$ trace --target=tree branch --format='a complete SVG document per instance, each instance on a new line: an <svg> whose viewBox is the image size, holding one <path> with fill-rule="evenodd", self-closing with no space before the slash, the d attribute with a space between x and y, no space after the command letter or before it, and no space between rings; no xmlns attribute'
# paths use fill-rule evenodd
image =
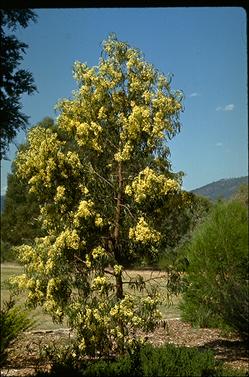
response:
<svg viewBox="0 0 249 377"><path fill-rule="evenodd" d="M110 182L105 178L95 171L93 167L92 166L91 164L91 169L93 173L97 175L98 177L104 181L114 189L114 186L110 183L112 182Z"/></svg>

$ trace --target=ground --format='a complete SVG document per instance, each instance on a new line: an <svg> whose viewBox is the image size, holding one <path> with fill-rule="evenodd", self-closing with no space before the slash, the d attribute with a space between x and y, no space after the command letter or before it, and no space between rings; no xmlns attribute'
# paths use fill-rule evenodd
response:
<svg viewBox="0 0 249 377"><path fill-rule="evenodd" d="M170 305L165 305L161 307L164 320L163 325L157 329L154 333L148 334L148 340L156 345L161 345L165 343L173 343L177 345L182 345L190 347L198 347L202 349L211 349L217 358L222 360L228 365L237 369L242 369L249 372L249 359L248 350L245 344L235 337L224 336L220 330L214 329L202 329L192 328L190 324L185 323L180 320L179 297L173 297ZM46 315L39 309L30 313L31 317L36 320L36 325L32 331L24 333L10 348L8 363L2 371L1 377L28 376L34 374L36 370L49 368L49 365L44 365L40 360L40 355L43 345L53 342L57 344L67 340L68 337L72 335L66 327L60 329L57 325L53 324L50 317ZM22 273L22 266L15 264L5 263L1 265L1 303L9 297L9 291L7 286L5 286L5 282L10 276ZM163 274L157 271L141 270L139 271L126 271L126 274L131 277L140 274L147 280L153 278L153 281L160 284L160 278L164 282ZM25 297L21 297L22 302Z"/></svg>
<svg viewBox="0 0 249 377"><path fill-rule="evenodd" d="M160 326L154 333L148 334L148 340L156 345L161 345L165 343L173 343L177 345L182 345L190 347L194 346L203 349L212 349L216 358L224 361L227 366L238 369L242 369L249 372L249 358L248 349L244 343L234 336L224 336L218 329L204 329L192 328L191 325L183 322L179 319L169 319ZM27 376L34 374L36 370L43 369L48 369L49 365L42 364L39 360L39 355L43 345L52 342L56 342L64 340L72 335L69 330L65 329L47 330L39 330L25 333L18 341L14 343L10 349L8 364L2 371L2 377Z"/></svg>

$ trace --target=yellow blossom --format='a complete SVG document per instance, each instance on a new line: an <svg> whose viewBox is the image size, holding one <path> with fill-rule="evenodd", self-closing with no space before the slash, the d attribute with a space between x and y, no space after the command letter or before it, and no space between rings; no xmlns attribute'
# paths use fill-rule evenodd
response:
<svg viewBox="0 0 249 377"><path fill-rule="evenodd" d="M130 196L133 195L134 199L137 203L141 203L148 198L153 198L159 196L166 195L169 191L174 190L179 190L179 186L178 182L172 179L168 179L164 174L158 175L151 168L147 167L142 171L141 171L137 177L133 180L132 184L125 187L125 193Z"/></svg>
<svg viewBox="0 0 249 377"><path fill-rule="evenodd" d="M161 234L155 230L149 227L148 223L145 221L144 216L140 217L138 222L135 227L130 228L129 233L129 238L134 240L136 242L140 242L144 244L148 243L149 242L157 242L161 239Z"/></svg>
<svg viewBox="0 0 249 377"><path fill-rule="evenodd" d="M82 200L79 204L79 206L77 212L75 216L77 219L77 217L80 218L80 217L87 218L93 215L94 214L94 210L93 209L94 205L93 201L89 200Z"/></svg>
<svg viewBox="0 0 249 377"><path fill-rule="evenodd" d="M57 202L64 198L65 192L65 187L63 186L58 186L56 190L56 194L54 200Z"/></svg>

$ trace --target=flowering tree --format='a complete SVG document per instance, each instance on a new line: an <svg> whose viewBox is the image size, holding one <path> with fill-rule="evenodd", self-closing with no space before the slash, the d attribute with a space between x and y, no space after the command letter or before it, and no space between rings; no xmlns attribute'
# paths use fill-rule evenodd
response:
<svg viewBox="0 0 249 377"><path fill-rule="evenodd" d="M145 295L135 295L127 288L128 284L123 266L126 260L133 260L156 253L164 237L160 222L162 203L173 203L175 197L181 195L179 177L171 172L166 141L176 135L180 128L179 117L182 95L170 89L170 80L145 61L141 52L111 35L103 44L103 50L98 66L90 68L85 64L75 62L74 75L79 84L71 99L61 100L58 106L60 112L54 128L35 127L28 133L28 149L20 152L17 158L18 175L28 180L31 192L35 193L40 205L40 217L47 236L36 239L33 246L24 245L19 250L20 258L25 266L25 273L14 280L20 287L29 289L28 300L35 305L40 304L58 320L66 316L71 326L77 329L80 350L92 354L98 351L105 353L115 349L120 352L131 341L136 328L152 329L161 314L157 308L159 296L140 279L129 284L144 289Z"/></svg>

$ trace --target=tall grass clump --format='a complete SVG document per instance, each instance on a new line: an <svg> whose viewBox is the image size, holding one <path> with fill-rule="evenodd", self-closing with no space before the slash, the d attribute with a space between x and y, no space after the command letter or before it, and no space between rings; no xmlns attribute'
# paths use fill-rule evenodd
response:
<svg viewBox="0 0 249 377"><path fill-rule="evenodd" d="M238 332L242 338L248 339L249 335L249 309L248 284L249 280L248 271L248 211L245 205L237 201L231 201L229 202L221 202L216 205L205 221L196 228L191 239L185 247L185 254L189 263L185 280L186 285L183 294L183 300L181 304L182 318L185 320L202 327L227 327Z"/></svg>

